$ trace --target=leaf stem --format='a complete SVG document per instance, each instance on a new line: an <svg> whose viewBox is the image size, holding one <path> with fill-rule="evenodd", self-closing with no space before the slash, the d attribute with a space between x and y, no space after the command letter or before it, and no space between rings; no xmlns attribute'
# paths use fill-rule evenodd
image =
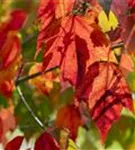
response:
<svg viewBox="0 0 135 150"><path fill-rule="evenodd" d="M44 125L39 119L36 115L32 110L31 108L27 102L22 92L20 87L18 85L16 88L21 100L22 100L22 101L31 115L41 128L44 129Z"/></svg>

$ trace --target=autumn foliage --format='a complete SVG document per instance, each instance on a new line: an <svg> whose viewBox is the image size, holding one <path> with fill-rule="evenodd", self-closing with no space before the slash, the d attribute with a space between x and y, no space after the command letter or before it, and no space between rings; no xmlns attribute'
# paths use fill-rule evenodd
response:
<svg viewBox="0 0 135 150"><path fill-rule="evenodd" d="M2 22L0 26L0 50L1 48L0 55L0 65L1 63L0 70L0 93L4 95L5 96L10 97L12 93L14 86L13 80L16 74L17 70L17 66L19 66L19 64L21 57L21 46L19 38L17 35L18 30L19 31L23 24L26 18L26 12L25 12L22 10L15 10L11 12L8 17L9 18L7 22ZM17 22L15 21L18 20Z"/></svg>
<svg viewBox="0 0 135 150"><path fill-rule="evenodd" d="M125 108L130 111L134 116L134 106L133 97L135 76L134 75L135 63L134 52L135 46L134 42L135 36L135 4L134 0L126 0L121 4L121 0L111 0L107 4L105 0L41 0L38 4L38 9L30 0L27 4L36 10L37 17L31 23L34 27L33 31L29 24L31 17L28 9L20 8L13 9L1 15L7 19L0 20L0 97L3 103L7 105L6 108L0 107L0 141L3 143L6 150L19 149L25 139L28 143L31 138L36 139L33 148L36 150L58 150L63 148L70 149L70 147L76 147L75 144L78 138L80 126L86 130L91 130L91 122L94 123L99 134L101 143L105 143L111 127L119 122L122 113ZM6 136L7 132L13 132L16 128L20 128L24 136L17 136L13 139L9 140ZM61 137L61 132L66 129L67 133L65 137ZM31 33L36 31L36 37L32 36ZM127 82L132 74L132 82ZM34 40L34 44L28 41ZM30 35L27 38L27 31ZM27 128L28 124L31 127ZM28 42L28 49L26 49Z"/></svg>

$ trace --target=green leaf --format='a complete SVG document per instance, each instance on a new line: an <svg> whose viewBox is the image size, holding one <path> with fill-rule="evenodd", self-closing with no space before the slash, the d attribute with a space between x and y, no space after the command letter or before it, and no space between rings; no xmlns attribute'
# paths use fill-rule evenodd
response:
<svg viewBox="0 0 135 150"><path fill-rule="evenodd" d="M9 107L8 106L7 99L1 95L0 96L0 106L4 107L5 108Z"/></svg>
<svg viewBox="0 0 135 150"><path fill-rule="evenodd" d="M44 96L43 101L39 106L37 110L38 111L38 115L41 117L42 121L46 121L44 120L48 121L48 118L49 120L51 113L52 115L53 110L52 103L51 105L51 100L47 98L49 97Z"/></svg>
<svg viewBox="0 0 135 150"><path fill-rule="evenodd" d="M42 62L43 58L43 53L41 51L36 58L37 63L38 62Z"/></svg>
<svg viewBox="0 0 135 150"><path fill-rule="evenodd" d="M61 93L60 98L60 103L63 104L68 104L72 102L74 97L74 91L72 87L67 88L65 91L64 91Z"/></svg>
<svg viewBox="0 0 135 150"><path fill-rule="evenodd" d="M132 72L128 74L127 81L130 88L132 92L135 92L135 72Z"/></svg>
<svg viewBox="0 0 135 150"><path fill-rule="evenodd" d="M119 121L114 124L109 132L108 137L106 142L105 147L109 149L109 147L115 142L113 141L118 141L119 143L123 148L124 149L128 149L127 147L131 145L133 143L135 136L135 120L132 116L131 118L131 115L127 114L127 112L126 112L125 111L123 117L122 115ZM125 112L126 113L126 114L125 116Z"/></svg>

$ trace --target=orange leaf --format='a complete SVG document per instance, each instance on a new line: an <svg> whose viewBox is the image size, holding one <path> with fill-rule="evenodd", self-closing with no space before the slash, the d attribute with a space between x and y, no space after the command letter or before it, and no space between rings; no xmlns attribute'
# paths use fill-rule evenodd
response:
<svg viewBox="0 0 135 150"><path fill-rule="evenodd" d="M20 60L20 56L21 48L19 39L16 35L12 34L14 35L11 34L7 39L7 40L4 44L4 45L1 50L0 53L0 93L5 96L8 97L10 97L12 93L14 87L13 80L16 74L18 66L19 66Z"/></svg>
<svg viewBox="0 0 135 150"><path fill-rule="evenodd" d="M43 43L42 38L44 38L44 34L42 34L43 30L44 31L47 33L47 31L45 31L48 27L53 26L51 25L55 26L55 28L57 31L57 27L56 27L53 22L55 22L57 18L58 19L62 17L66 16L66 14L71 12L73 7L73 5L75 1L76 0L49 0L43 1L45 0L40 0L40 6L38 10L38 19L39 19L41 23L41 34L39 35L38 40L36 56L37 56L40 51L41 46L42 44L40 43ZM51 34L46 34L50 36L51 36ZM55 34L56 32L55 30Z"/></svg>
<svg viewBox="0 0 135 150"><path fill-rule="evenodd" d="M35 78L30 80L29 81L30 84L35 86L37 89L38 90L42 93L47 94L49 94L53 87L53 82L55 81L59 82L59 80L57 76L54 72L50 72L43 74L38 77ZM42 71L42 63L37 63L31 67L29 73L29 75Z"/></svg>
<svg viewBox="0 0 135 150"><path fill-rule="evenodd" d="M65 128L69 129L70 133L70 137L74 140L75 140L79 126L82 126L83 125L83 121L81 120L81 116L79 112L78 108L77 108L73 105L67 105L63 107L59 110L59 111L57 115L56 121L55 123L57 128Z"/></svg>
<svg viewBox="0 0 135 150"><path fill-rule="evenodd" d="M103 60L108 60L109 52L109 41L96 24L89 24L89 22L87 18L83 16L69 16L60 20L54 21L54 24L53 24L46 29L46 33L45 31L41 31L39 35L38 44L39 45L38 50L44 42L46 42L46 46L45 51L43 62L44 69L48 69L56 66L60 66L61 72L61 77L62 81L67 82L68 82L73 85L75 85L78 77L81 78L86 71L88 66L96 61Z"/></svg>
<svg viewBox="0 0 135 150"><path fill-rule="evenodd" d="M36 141L34 148L34 150L59 150L59 145L58 144L52 135L46 132L42 134Z"/></svg>
<svg viewBox="0 0 135 150"><path fill-rule="evenodd" d="M129 54L123 53L121 56L120 65L121 69L126 76L127 74L127 73L135 71L134 70L134 63L131 56Z"/></svg>
<svg viewBox="0 0 135 150"><path fill-rule="evenodd" d="M0 111L0 118L2 122L1 124L2 128L2 132L1 139L4 144L5 144L7 140L5 136L8 131L13 130L16 126L15 118L14 114L13 110L14 112L14 110L13 106L9 106L11 107L4 109L3 107Z"/></svg>
<svg viewBox="0 0 135 150"><path fill-rule="evenodd" d="M40 6L38 12L38 18L41 19L42 23L43 21L44 23L44 27L47 27L52 20L53 19L55 18L56 19L60 18L66 15L66 14L71 12L73 8L75 0L49 0L43 1L45 0L40 0ZM45 20L47 22L44 22Z"/></svg>
<svg viewBox="0 0 135 150"><path fill-rule="evenodd" d="M130 8L134 8L135 4L135 1L133 0L126 0Z"/></svg>

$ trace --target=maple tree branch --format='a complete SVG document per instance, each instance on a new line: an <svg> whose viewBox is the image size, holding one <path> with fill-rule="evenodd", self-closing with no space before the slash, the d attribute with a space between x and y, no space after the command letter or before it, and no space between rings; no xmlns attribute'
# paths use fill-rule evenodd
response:
<svg viewBox="0 0 135 150"><path fill-rule="evenodd" d="M31 115L41 128L44 129L44 125L36 115L31 108L27 102L22 92L20 87L18 85L16 88L21 100L22 100L22 101Z"/></svg>
<svg viewBox="0 0 135 150"><path fill-rule="evenodd" d="M54 67L42 72L43 71L40 71L31 75L18 78L15 83L16 85L16 86L20 84L22 82L24 82L39 76L43 74L45 74L51 71L53 71L53 70L58 68L58 66L56 66Z"/></svg>
<svg viewBox="0 0 135 150"><path fill-rule="evenodd" d="M21 100L31 115L40 127L44 130L44 125L36 115L31 108L27 102L22 92L20 87L19 86L18 87L16 83L16 88ZM18 81L19 81L20 78L19 78L22 72L24 65L24 64L23 62L19 69L19 71L16 78L16 82L15 83Z"/></svg>
<svg viewBox="0 0 135 150"><path fill-rule="evenodd" d="M122 40L121 42L117 43L113 45L112 45L111 49L121 48L124 47L124 42Z"/></svg>
<svg viewBox="0 0 135 150"><path fill-rule="evenodd" d="M22 73L24 65L24 63L22 63L18 70L18 71L16 78L16 82L19 78L21 73Z"/></svg>

